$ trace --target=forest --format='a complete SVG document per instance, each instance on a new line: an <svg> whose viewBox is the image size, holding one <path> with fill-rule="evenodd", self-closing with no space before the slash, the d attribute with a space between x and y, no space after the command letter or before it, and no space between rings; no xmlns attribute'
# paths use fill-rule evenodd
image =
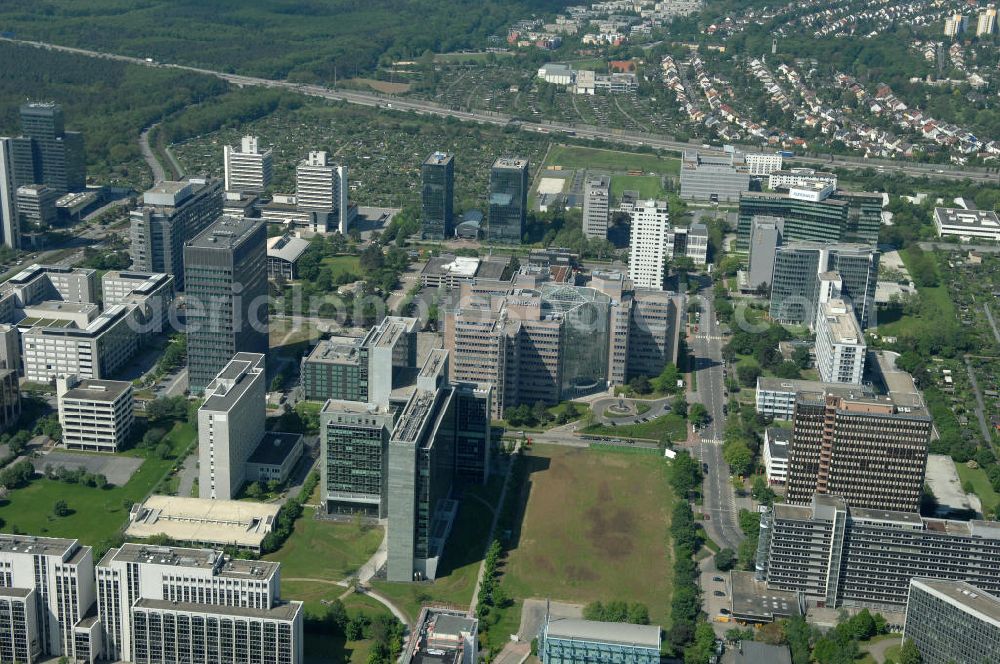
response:
<svg viewBox="0 0 1000 664"><path fill-rule="evenodd" d="M220 68L258 76L320 82L373 70L381 58L410 59L426 51L441 52L480 47L488 35L503 33L510 21L573 4L568 0L375 0L363 3L352 0L212 0L87 0L5 0L0 6L0 32L13 33L17 38L43 41L209 68Z"/></svg>

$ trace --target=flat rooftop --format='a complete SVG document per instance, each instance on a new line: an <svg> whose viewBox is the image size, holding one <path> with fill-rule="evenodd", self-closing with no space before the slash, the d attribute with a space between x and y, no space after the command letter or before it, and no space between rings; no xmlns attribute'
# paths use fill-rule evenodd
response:
<svg viewBox="0 0 1000 664"><path fill-rule="evenodd" d="M140 505L133 508L130 523L126 531L127 536L142 540L163 533L175 541L259 548L265 536L271 531L280 508L277 504L153 495Z"/></svg>
<svg viewBox="0 0 1000 664"><path fill-rule="evenodd" d="M493 165L493 168L498 169L526 169L528 166L528 160L524 158L501 157L496 160Z"/></svg>
<svg viewBox="0 0 1000 664"><path fill-rule="evenodd" d="M1000 232L1000 221L996 212L989 210L967 210L959 208L953 208L935 207L934 212L935 222L940 226L947 227L952 230L968 229L970 231L987 231Z"/></svg>
<svg viewBox="0 0 1000 664"><path fill-rule="evenodd" d="M978 618L1000 628L1000 598L963 581L940 580L916 577L911 580L911 587L915 587L942 595L953 603L960 606L968 612L977 614Z"/></svg>
<svg viewBox="0 0 1000 664"><path fill-rule="evenodd" d="M97 304L82 302L70 302L59 300L47 300L24 307L25 311L31 311L41 316L47 313L86 314L91 318L96 316L100 312L100 308Z"/></svg>
<svg viewBox="0 0 1000 664"><path fill-rule="evenodd" d="M264 619L284 621L293 621L302 610L302 603L293 601L278 604L269 609L262 609L179 602L162 600L140 599L135 603L134 608L164 611L175 611L213 615Z"/></svg>
<svg viewBox="0 0 1000 664"><path fill-rule="evenodd" d="M267 254L268 258L275 258L293 263L299 259L309 246L310 242L302 238L283 236L269 238L267 241Z"/></svg>
<svg viewBox="0 0 1000 664"><path fill-rule="evenodd" d="M88 379L82 381L62 395L61 398L70 399L113 402L126 392L131 392L132 384L127 381Z"/></svg>
<svg viewBox="0 0 1000 664"><path fill-rule="evenodd" d="M475 257L471 257L448 255L443 255L430 259L422 270L422 274L431 275L471 278L476 276L480 263L480 259Z"/></svg>
<svg viewBox="0 0 1000 664"><path fill-rule="evenodd" d="M855 385L847 385L840 383L830 383L800 379L789 379L773 377L758 377L757 382L757 389L770 392L806 392L821 393L826 392L846 396L862 394L870 394L871 390L863 386Z"/></svg>
<svg viewBox="0 0 1000 664"><path fill-rule="evenodd" d="M959 511L974 510L962 486L954 461L948 455L929 454L927 458L926 471L926 482L930 487L938 503L937 516L946 516L953 511Z"/></svg>
<svg viewBox="0 0 1000 664"><path fill-rule="evenodd" d="M281 465L302 439L302 435L295 433L273 432L266 432L255 450L248 460L249 463L268 465Z"/></svg>
<svg viewBox="0 0 1000 664"><path fill-rule="evenodd" d="M194 248L211 249L231 249L264 222L260 219L223 216L214 222L193 239L187 242L186 246Z"/></svg>
<svg viewBox="0 0 1000 664"><path fill-rule="evenodd" d="M550 620L546 626L548 638L595 641L660 649L661 631L659 626L653 625L637 625L625 623L592 621L580 619L563 618Z"/></svg>
<svg viewBox="0 0 1000 664"><path fill-rule="evenodd" d="M0 553L11 553L34 554L52 556L62 556L67 554L77 545L77 541L72 539L39 537L19 535L2 534L0 538Z"/></svg>
<svg viewBox="0 0 1000 664"><path fill-rule="evenodd" d="M357 365L361 359L359 353L364 337L333 337L325 340L320 340L307 357L307 362L314 363L346 364Z"/></svg>
<svg viewBox="0 0 1000 664"><path fill-rule="evenodd" d="M755 622L770 622L776 619L795 616L801 613L796 593L777 590L768 588L766 582L756 580L753 572L741 571L732 571L731 576L731 609L734 616L740 619Z"/></svg>
<svg viewBox="0 0 1000 664"><path fill-rule="evenodd" d="M243 560L226 557L222 552L215 549L161 546L127 543L119 548L110 550L99 565L104 566L109 562L150 564L208 570L215 570L218 576L239 579L268 579L280 570L280 563L258 560ZM163 497L173 502L177 497Z"/></svg>
<svg viewBox="0 0 1000 664"><path fill-rule="evenodd" d="M207 397L199 410L214 411L227 411L245 394L248 389L253 377L264 372L264 355L258 354L241 352L236 354L210 383L205 390Z"/></svg>
<svg viewBox="0 0 1000 664"><path fill-rule="evenodd" d="M834 343L847 344L864 344L864 338L852 308L843 299L833 299L826 302L821 303L821 313L830 331L831 338Z"/></svg>
<svg viewBox="0 0 1000 664"><path fill-rule="evenodd" d="M427 165L445 165L454 159L453 155L444 152L436 151L428 156L424 163Z"/></svg>

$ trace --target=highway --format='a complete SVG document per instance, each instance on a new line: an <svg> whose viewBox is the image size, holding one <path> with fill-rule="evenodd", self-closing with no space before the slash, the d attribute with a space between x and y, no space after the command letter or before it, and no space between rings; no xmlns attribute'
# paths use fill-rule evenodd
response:
<svg viewBox="0 0 1000 664"><path fill-rule="evenodd" d="M690 337L690 347L694 358L697 389L692 395L692 401L702 403L712 419L699 433L701 441L696 444L693 451L700 461L708 466L703 485L703 510L712 517L703 524L709 536L721 546L737 551L744 536L739 526L736 498L730 481L729 468L723 458L722 449L726 416L722 408L726 404L725 391L724 363L722 357L722 344L711 297L712 287L710 278L701 277L701 315L697 333Z"/></svg>
<svg viewBox="0 0 1000 664"><path fill-rule="evenodd" d="M437 103L369 92L336 89L281 80L267 79L133 57L34 41L9 38L0 38L9 42L90 57L114 60L150 67L179 69L216 77L242 87L284 88L310 96L362 105L454 118L466 121L504 126L516 119L511 116L487 110L466 111L443 106ZM959 169L946 165L921 164L886 160L871 160L861 157L834 156L827 158L795 157L794 162L830 168L855 169L876 168L883 172L951 179L967 179L986 182L1000 182L1000 174L987 172L983 169ZM567 135L633 146L645 146L678 152L698 146L659 135L583 125L551 122L518 121L523 129L536 132ZM698 148L704 153L717 153L721 151Z"/></svg>

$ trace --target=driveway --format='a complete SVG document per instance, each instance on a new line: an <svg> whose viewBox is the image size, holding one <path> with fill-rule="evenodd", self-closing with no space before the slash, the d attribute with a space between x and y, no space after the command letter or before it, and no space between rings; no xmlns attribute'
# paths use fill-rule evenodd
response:
<svg viewBox="0 0 1000 664"><path fill-rule="evenodd" d="M609 424L613 422L616 425L634 424L643 420L650 420L666 414L670 411L670 403L673 397L666 397L659 399L648 400L627 398L608 397L592 402L591 407L595 415L595 420L602 424ZM634 410L636 405L641 403L649 406L649 411L621 417L609 417L604 414L609 408L618 404L623 401Z"/></svg>
<svg viewBox="0 0 1000 664"><path fill-rule="evenodd" d="M550 618L583 618L583 605L539 599L526 599L523 604L518 635L519 640L528 642L537 637L544 622L547 606Z"/></svg>

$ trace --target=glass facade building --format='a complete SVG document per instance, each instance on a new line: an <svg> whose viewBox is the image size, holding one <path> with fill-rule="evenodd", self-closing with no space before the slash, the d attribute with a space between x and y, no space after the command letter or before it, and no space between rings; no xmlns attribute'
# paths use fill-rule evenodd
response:
<svg viewBox="0 0 1000 664"><path fill-rule="evenodd" d="M421 227L423 239L445 239L453 236L454 156L440 152L434 152L424 162L421 169L422 183Z"/></svg>
<svg viewBox="0 0 1000 664"><path fill-rule="evenodd" d="M965 582L943 581L916 577L910 583L903 639L912 639L920 653L924 664L947 664L951 662L967 662L974 664L1000 662L1000 598Z"/></svg>
<svg viewBox="0 0 1000 664"><path fill-rule="evenodd" d="M878 239L878 233L881 223L882 195L873 193L848 192L837 190L818 200L805 200L789 194L766 192L748 192L740 196L736 250L745 253L749 248L753 219L759 216L776 217L784 219L783 235L784 241L854 242L874 245Z"/></svg>
<svg viewBox="0 0 1000 664"><path fill-rule="evenodd" d="M638 625L571 619L549 619L547 616L539 635L538 656L543 664L660 664L660 627L652 625Z"/></svg>
<svg viewBox="0 0 1000 664"><path fill-rule="evenodd" d="M513 158L501 158L496 160L491 169L487 237L488 242L511 244L520 244L524 235L527 207L527 197L529 185L529 164L527 159Z"/></svg>

